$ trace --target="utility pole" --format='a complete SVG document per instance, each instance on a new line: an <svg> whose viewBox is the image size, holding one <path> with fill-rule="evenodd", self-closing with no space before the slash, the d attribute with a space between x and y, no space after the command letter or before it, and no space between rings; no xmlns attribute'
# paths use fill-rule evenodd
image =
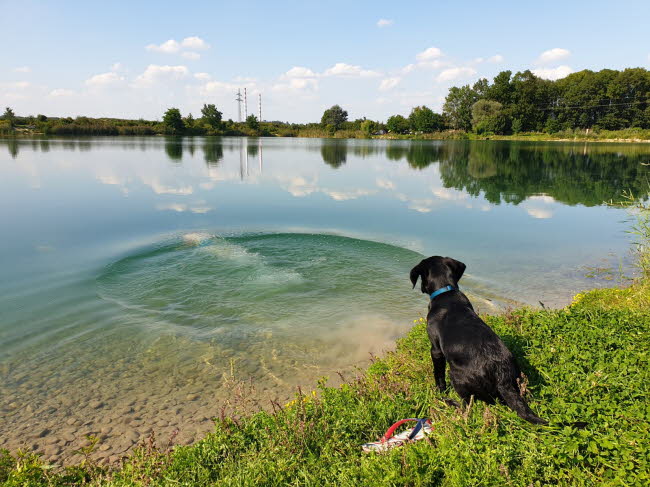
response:
<svg viewBox="0 0 650 487"><path fill-rule="evenodd" d="M262 93L258 94L258 121L261 122L262 120L262 107L261 94Z"/></svg>
<svg viewBox="0 0 650 487"><path fill-rule="evenodd" d="M238 89L237 96L235 100L238 102L238 122L241 123L241 103L242 99L241 95L241 91L242 90Z"/></svg>
<svg viewBox="0 0 650 487"><path fill-rule="evenodd" d="M247 90L248 89L244 88L244 98L245 116L245 120L248 116L247 111Z"/></svg>

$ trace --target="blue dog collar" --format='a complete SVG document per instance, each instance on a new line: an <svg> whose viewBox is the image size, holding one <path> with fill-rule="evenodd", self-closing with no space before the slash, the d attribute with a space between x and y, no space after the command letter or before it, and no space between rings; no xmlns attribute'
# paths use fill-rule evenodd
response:
<svg viewBox="0 0 650 487"><path fill-rule="evenodd" d="M430 299L432 300L436 297L446 292L456 290L460 290L458 289L460 288L449 285L435 291L430 295Z"/></svg>

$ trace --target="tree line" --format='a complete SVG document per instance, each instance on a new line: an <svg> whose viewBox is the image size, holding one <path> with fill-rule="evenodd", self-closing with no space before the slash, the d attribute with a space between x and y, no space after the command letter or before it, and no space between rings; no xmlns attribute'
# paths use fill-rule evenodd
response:
<svg viewBox="0 0 650 487"><path fill-rule="evenodd" d="M400 134L432 133L452 130L485 135L494 134L505 135L526 132L538 132L555 133L560 131L593 129L618 130L631 128L650 129L650 71L643 68L629 68L621 71L606 69L597 72L584 70L555 81L543 79L528 70L514 74L508 70L500 72L490 83L485 77L472 84L450 88L440 114L425 106L414 107L408 117L398 114L390 116L385 123L362 121L370 131L384 129L391 133ZM334 129L342 128L348 114L335 105L324 113L321 124Z"/></svg>
<svg viewBox="0 0 650 487"><path fill-rule="evenodd" d="M633 128L650 129L650 72L643 68L629 68L621 71L606 69L599 71L583 70L554 81L543 79L528 70L522 72L502 71L490 81L483 77L473 84L450 88L440 114L425 105L413 108L408 116L397 114L390 116L385 123L364 118L349 121L347 111L337 104L325 110L319 123L298 124L278 121L262 122L250 114L244 122L223 121L222 112L213 104L204 104L200 117L194 118L191 113L184 117L178 108L168 108L161 121L129 120L106 118L93 119L86 117L49 118L43 115L18 118L8 106L0 120L0 134L12 134L17 130L34 130L50 135L262 135L313 137L331 136L338 137L368 137L387 133L397 135L438 134L442 137L445 132L452 136L473 133L485 136L492 134L504 135L535 132L554 133L573 130L617 130Z"/></svg>

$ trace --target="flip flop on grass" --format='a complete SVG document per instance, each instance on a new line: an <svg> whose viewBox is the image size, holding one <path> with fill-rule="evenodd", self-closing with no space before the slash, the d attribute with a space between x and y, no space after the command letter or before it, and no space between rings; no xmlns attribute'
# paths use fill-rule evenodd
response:
<svg viewBox="0 0 650 487"><path fill-rule="evenodd" d="M362 445L362 450L367 453L372 451L383 452L395 447L400 446L409 441L417 441L422 439L431 432L432 428L430 420L423 418L407 418L394 423L378 441L367 443ZM417 421L415 427L406 430L396 435L393 434L399 426L410 421Z"/></svg>

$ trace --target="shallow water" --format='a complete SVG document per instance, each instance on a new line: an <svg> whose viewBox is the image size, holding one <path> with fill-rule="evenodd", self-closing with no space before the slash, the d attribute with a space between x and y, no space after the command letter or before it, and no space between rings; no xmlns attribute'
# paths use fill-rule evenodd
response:
<svg viewBox="0 0 650 487"><path fill-rule="evenodd" d="M269 407L271 400L288 401L298 385L309 390L322 375L336 380L388 348L426 308L427 298L409 285L408 272L424 255L450 255L468 264L462 285L480 311L491 312L514 303L564 305L578 289L614 283L585 277L596 268L614 268L605 278L629 272L626 212L602 204L620 198L623 191L647 192L650 149L647 145L430 142L151 137L127 138L0 140L0 225L2 230L0 303L0 447L37 449L54 461L65 460L89 432L101 438L96 456L114 460L154 430L160 440L187 443L212 428L210 418L235 407Z"/></svg>

